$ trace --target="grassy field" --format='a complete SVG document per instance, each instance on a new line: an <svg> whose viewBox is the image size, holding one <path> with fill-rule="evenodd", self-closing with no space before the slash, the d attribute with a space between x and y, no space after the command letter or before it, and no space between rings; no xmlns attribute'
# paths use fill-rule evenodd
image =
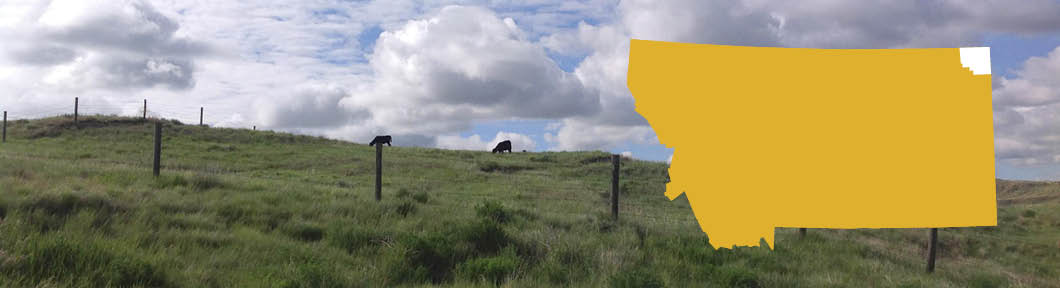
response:
<svg viewBox="0 0 1060 288"><path fill-rule="evenodd" d="M408 147L385 147L383 201L374 201L374 148L361 144L264 131L211 128L165 122L162 177L151 177L153 124L130 118L82 116L79 130L68 117L9 122L7 143L0 144L0 287L84 287L117 286L172 287L353 287L418 286L537 287L544 286L619 287L1060 287L1060 183L998 181L998 227L939 229L940 250L935 274L924 273L927 229L810 230L804 239L791 228L777 228L776 248L711 249L683 198L670 202L663 196L666 164L623 159L621 220L614 222L609 216L610 164L607 152L559 152L492 154L487 151L457 151Z"/></svg>

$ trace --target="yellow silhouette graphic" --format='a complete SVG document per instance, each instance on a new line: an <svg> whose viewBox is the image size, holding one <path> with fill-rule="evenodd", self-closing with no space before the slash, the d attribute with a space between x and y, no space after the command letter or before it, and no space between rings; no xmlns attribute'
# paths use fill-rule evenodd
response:
<svg viewBox="0 0 1060 288"><path fill-rule="evenodd" d="M902 49L819 49L744 47L631 40L627 83L636 101L636 110L647 119L663 144L674 148L666 194L671 200L684 192L702 229L714 247L757 246L763 238L773 248L774 227L841 228L888 228L996 226L994 144L988 48Z"/></svg>

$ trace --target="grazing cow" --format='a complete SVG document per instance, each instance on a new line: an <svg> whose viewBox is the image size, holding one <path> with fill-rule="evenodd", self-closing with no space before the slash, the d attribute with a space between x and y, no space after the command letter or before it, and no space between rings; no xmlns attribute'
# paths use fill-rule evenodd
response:
<svg viewBox="0 0 1060 288"><path fill-rule="evenodd" d="M497 146L491 151L494 153L507 151L512 154L512 148L511 143L509 140L505 140L497 144Z"/></svg>
<svg viewBox="0 0 1060 288"><path fill-rule="evenodd" d="M390 135L386 135L382 136L376 136L368 145L373 146L377 144L382 144L384 143L391 147L391 143L392 139Z"/></svg>

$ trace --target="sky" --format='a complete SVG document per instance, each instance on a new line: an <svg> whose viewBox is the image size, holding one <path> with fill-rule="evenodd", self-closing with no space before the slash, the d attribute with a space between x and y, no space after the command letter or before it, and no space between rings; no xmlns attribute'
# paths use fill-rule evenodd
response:
<svg viewBox="0 0 1060 288"><path fill-rule="evenodd" d="M510 139L516 151L556 151L601 150L653 161L668 161L673 149L660 143L645 119L637 114L625 81L629 38L637 39L745 46L881 49L991 46L997 175L1003 179L1060 180L1060 0L996 1L756 1L549 1L360 1L316 0L299 1L57 0L0 0L0 106L13 120L68 113L76 96L82 113L140 115L146 98L149 115L197 123L201 106L207 125L264 129L330 137L364 143L381 134L393 135L395 145L486 151L498 141Z"/></svg>

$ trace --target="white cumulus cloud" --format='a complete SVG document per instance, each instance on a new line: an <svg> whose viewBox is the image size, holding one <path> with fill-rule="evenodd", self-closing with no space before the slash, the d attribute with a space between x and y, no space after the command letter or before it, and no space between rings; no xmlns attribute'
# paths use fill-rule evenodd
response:
<svg viewBox="0 0 1060 288"><path fill-rule="evenodd" d="M995 144L995 153L998 158L1016 164L1030 165L1043 164L1060 164L1060 75L1060 46L1044 57L1033 57L1025 61L1021 69L1015 71L1015 78L1000 78L1000 86L994 90Z"/></svg>
<svg viewBox="0 0 1060 288"><path fill-rule="evenodd" d="M281 130L367 142L376 134L392 134L396 144L483 150L498 140L476 135L459 137L477 124L524 119L548 120L544 135L505 135L525 150L596 150L659 142L649 125L634 109L635 102L626 85L629 38L734 45L827 48L977 47L988 35L1045 35L1060 32L1060 4L1054 0L1002 1L772 1L760 0L676 1L612 0L556 1L436 1L432 2L319 0L315 1L52 0L0 0L0 105L17 119L72 111L72 97L80 97L82 112L139 115L143 99L148 99L148 115L198 122L198 107L205 107L207 125ZM1056 163L1060 93L1060 51L1030 59L1010 77L995 76L994 102L998 157L1017 164Z"/></svg>

